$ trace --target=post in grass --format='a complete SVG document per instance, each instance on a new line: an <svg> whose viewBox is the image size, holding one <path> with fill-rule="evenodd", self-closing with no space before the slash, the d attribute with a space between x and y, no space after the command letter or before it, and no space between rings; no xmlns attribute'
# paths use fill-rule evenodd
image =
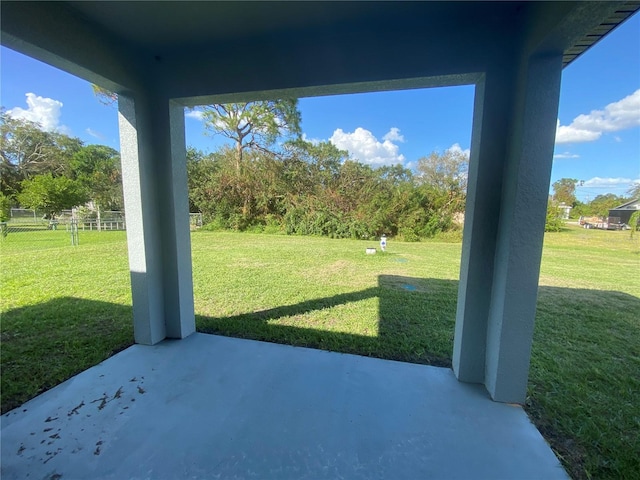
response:
<svg viewBox="0 0 640 480"><path fill-rule="evenodd" d="M386 250L387 243L387 239L385 234L384 233L381 237L380 241L380 245L382 252L385 252Z"/></svg>
<svg viewBox="0 0 640 480"><path fill-rule="evenodd" d="M78 228L78 220L74 218L75 219L72 219L70 223L71 243L72 246L76 246L79 245Z"/></svg>

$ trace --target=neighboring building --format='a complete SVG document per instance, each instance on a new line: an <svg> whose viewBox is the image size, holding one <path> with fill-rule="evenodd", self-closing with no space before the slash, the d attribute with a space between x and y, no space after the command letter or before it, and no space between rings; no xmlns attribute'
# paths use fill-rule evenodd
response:
<svg viewBox="0 0 640 480"><path fill-rule="evenodd" d="M558 206L559 217L564 220L568 220L570 216L570 212L573 207L564 203L560 203Z"/></svg>
<svg viewBox="0 0 640 480"><path fill-rule="evenodd" d="M619 218L621 223L629 224L631 215L640 209L640 197L631 201L609 210L609 217L615 217Z"/></svg>

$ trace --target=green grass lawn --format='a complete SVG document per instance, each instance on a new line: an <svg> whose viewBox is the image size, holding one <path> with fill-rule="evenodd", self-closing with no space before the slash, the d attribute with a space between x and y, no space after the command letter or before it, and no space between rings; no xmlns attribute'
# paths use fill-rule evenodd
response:
<svg viewBox="0 0 640 480"><path fill-rule="evenodd" d="M365 255L363 250L376 242L196 231L192 234L195 307L199 331L449 367L451 360L461 244L435 242L403 243L390 240L387 254ZM533 349L527 410L574 478L633 478L640 469L640 320L640 235L630 241L628 232L608 232L575 228L546 235ZM3 413L133 343L131 300L124 232L80 232L80 246L72 247L67 233L45 231L10 235L1 242L1 316L2 409Z"/></svg>

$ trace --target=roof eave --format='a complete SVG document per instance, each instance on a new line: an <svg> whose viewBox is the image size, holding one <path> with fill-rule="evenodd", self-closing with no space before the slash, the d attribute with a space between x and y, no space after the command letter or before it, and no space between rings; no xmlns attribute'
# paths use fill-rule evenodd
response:
<svg viewBox="0 0 640 480"><path fill-rule="evenodd" d="M596 27L577 41L575 44L568 48L563 53L563 68L565 68L626 20L640 10L640 1L626 1L616 9L614 13L602 22Z"/></svg>

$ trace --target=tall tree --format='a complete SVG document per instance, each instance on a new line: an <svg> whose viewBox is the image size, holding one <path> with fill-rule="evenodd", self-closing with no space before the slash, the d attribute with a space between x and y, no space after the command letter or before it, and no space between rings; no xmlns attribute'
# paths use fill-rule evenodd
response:
<svg viewBox="0 0 640 480"><path fill-rule="evenodd" d="M406 168L398 164L388 166L382 166L377 169L379 174L381 178L386 180L390 182L393 186L401 185L406 183L412 181L413 177L411 170Z"/></svg>
<svg viewBox="0 0 640 480"><path fill-rule="evenodd" d="M28 208L45 211L52 219L63 210L84 204L89 198L86 191L79 182L63 176L59 177L54 177L51 173L47 173L28 179L22 181L22 191L18 195L18 199L21 204Z"/></svg>
<svg viewBox="0 0 640 480"><path fill-rule="evenodd" d="M272 153L271 148L278 138L290 136L298 137L301 132L300 127L301 117L297 107L297 99L280 99L268 101L257 101L245 103L216 104L203 107L202 112L205 128L214 134L221 135L235 142L236 160L236 169L240 171L244 150L249 149Z"/></svg>
<svg viewBox="0 0 640 480"><path fill-rule="evenodd" d="M418 160L417 171L418 171L417 178L420 183L428 184L440 190L450 192L466 192L469 158L464 152L453 150L448 150L441 154L434 151L426 157L423 157Z"/></svg>
<svg viewBox="0 0 640 480"><path fill-rule="evenodd" d="M285 143L285 148L287 153L285 161L292 166L295 161L299 161L304 162L303 170L307 172L309 176L308 180L311 182L310 188L319 187L323 187L328 188L335 184L335 180L339 174L342 164L349 159L349 155L347 151L341 150L331 143L327 141L315 143L309 142L300 138Z"/></svg>
<svg viewBox="0 0 640 480"><path fill-rule="evenodd" d="M565 205L573 207L576 201L575 191L578 180L570 178L561 178L552 184L553 192L553 201L557 204L564 203Z"/></svg>
<svg viewBox="0 0 640 480"><path fill-rule="evenodd" d="M43 131L38 123L10 117L4 110L0 110L0 191L8 196L15 196L21 189L21 182L36 175L48 172L58 175L63 175L68 172L70 159L83 145L82 140L59 133Z"/></svg>
<svg viewBox="0 0 640 480"><path fill-rule="evenodd" d="M188 188L189 204L189 211L192 212L209 213L210 206L207 204L208 196L211 192L211 184L215 182L215 173L220 168L213 155L207 155L203 152L191 146L186 151Z"/></svg>
<svg viewBox="0 0 640 480"><path fill-rule="evenodd" d="M235 145L236 157L236 169L239 173L242 162L244 151L248 149L260 151L264 153L274 153L271 148L278 138L283 137L299 138L301 133L301 116L297 107L298 103L297 99L279 99L273 100L242 103L212 104L201 108L205 129L215 135L221 135L233 141ZM117 94L92 83L93 91L98 100L105 105L110 105L117 101Z"/></svg>
<svg viewBox="0 0 640 480"><path fill-rule="evenodd" d="M70 162L71 173L86 189L95 206L103 210L121 210L123 206L123 198L120 159L119 152L107 146L101 145L88 145L76 152Z"/></svg>
<svg viewBox="0 0 640 480"><path fill-rule="evenodd" d="M594 215L605 217L609 215L609 210L614 208L626 202L627 198L620 196L618 196L612 193L606 193L608 194L599 195L594 198L590 203L591 209Z"/></svg>
<svg viewBox="0 0 640 480"><path fill-rule="evenodd" d="M456 150L448 150L441 154L433 151L428 157L423 157L418 160L416 180L430 190L432 195L439 197L436 203L442 208L443 212L454 213L464 211L464 205L466 194L468 175L469 157L465 152Z"/></svg>

